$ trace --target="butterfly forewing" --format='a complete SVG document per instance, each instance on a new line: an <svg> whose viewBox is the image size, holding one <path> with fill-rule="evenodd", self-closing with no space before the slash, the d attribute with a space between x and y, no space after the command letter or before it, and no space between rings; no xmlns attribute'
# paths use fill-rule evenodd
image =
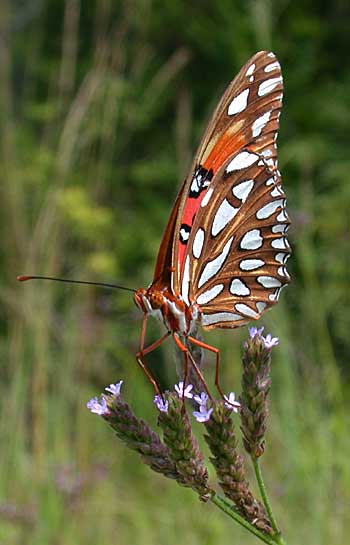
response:
<svg viewBox="0 0 350 545"><path fill-rule="evenodd" d="M243 150L257 153L271 169L277 169L276 154L276 137L279 123L278 121L281 105L283 87L280 66L274 54L261 51L251 58L228 87L217 107L205 133L196 155L191 172L185 182L177 216L174 236L172 256L172 265L174 269L172 284L174 291L179 291L185 264L185 256L197 213L200 214L201 202L209 191L217 191L218 175L224 164L228 163Z"/></svg>
<svg viewBox="0 0 350 545"><path fill-rule="evenodd" d="M271 154L267 153L271 158L276 158L276 150L274 146L274 134L278 129L278 120L282 97L283 85L280 65L275 56L272 52L259 52L248 61L228 87L219 103L198 150L196 158L196 162L207 168L214 168L214 175L228 157L240 149L250 144L254 150L262 153L269 147ZM265 129L266 121L270 121L269 125Z"/></svg>

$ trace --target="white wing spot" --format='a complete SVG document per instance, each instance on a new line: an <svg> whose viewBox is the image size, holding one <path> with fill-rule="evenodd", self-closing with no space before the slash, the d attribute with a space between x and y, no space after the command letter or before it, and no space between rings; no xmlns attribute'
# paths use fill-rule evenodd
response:
<svg viewBox="0 0 350 545"><path fill-rule="evenodd" d="M220 313L206 314L202 314L202 324L203 326L210 325L221 322L238 321L243 319L244 318L240 315L234 313L224 312L218 312Z"/></svg>
<svg viewBox="0 0 350 545"><path fill-rule="evenodd" d="M205 237L205 233L203 229L199 228L194 238L192 252L193 252L193 256L198 260L200 256L202 251Z"/></svg>
<svg viewBox="0 0 350 545"><path fill-rule="evenodd" d="M280 196L284 196L284 193L281 186L277 186L271 191L270 195L275 198L276 197Z"/></svg>
<svg viewBox="0 0 350 545"><path fill-rule="evenodd" d="M279 267L277 271L280 276L284 276L288 279L290 279L290 276L286 268L287 267L282 266L280 267Z"/></svg>
<svg viewBox="0 0 350 545"><path fill-rule="evenodd" d="M268 148L264 150L261 153L261 155L265 157L269 157L273 154L271 149Z"/></svg>
<svg viewBox="0 0 350 545"><path fill-rule="evenodd" d="M280 263L284 265L290 256L290 254L282 252L275 254L275 260Z"/></svg>
<svg viewBox="0 0 350 545"><path fill-rule="evenodd" d="M288 221L289 219L289 218L285 211L283 209L279 214L276 219L279 222Z"/></svg>
<svg viewBox="0 0 350 545"><path fill-rule="evenodd" d="M266 219L272 215L279 207L283 206L283 200L281 199L271 202L270 202L257 211L256 216L258 220Z"/></svg>
<svg viewBox="0 0 350 545"><path fill-rule="evenodd" d="M257 302L256 305L256 307L259 313L262 313L266 307L267 306L266 303L262 302Z"/></svg>
<svg viewBox="0 0 350 545"><path fill-rule="evenodd" d="M263 238L259 229L254 229L249 231L243 236L243 237L240 243L240 248L244 250L252 250L259 249L263 244Z"/></svg>
<svg viewBox="0 0 350 545"><path fill-rule="evenodd" d="M235 309L239 312L249 317L256 318L260 317L259 316L256 312L247 305L243 303L238 303L236 304L235 305Z"/></svg>
<svg viewBox="0 0 350 545"><path fill-rule="evenodd" d="M277 288L275 292L269 295L269 300L273 301L277 301L282 290L286 285L286 283L279 288Z"/></svg>
<svg viewBox="0 0 350 545"><path fill-rule="evenodd" d="M258 92L258 96L263 96L271 92L278 84L282 83L282 77L275 77L277 78L272 78L264 81L259 85Z"/></svg>
<svg viewBox="0 0 350 545"><path fill-rule="evenodd" d="M185 242L188 241L190 234L190 232L182 228L180 230L180 234L181 240Z"/></svg>
<svg viewBox="0 0 350 545"><path fill-rule="evenodd" d="M215 236L226 227L226 226L235 216L239 210L239 208L235 208L229 203L227 199L224 199L217 211L213 221L212 228L211 232L213 236Z"/></svg>
<svg viewBox="0 0 350 545"><path fill-rule="evenodd" d="M275 233L282 233L284 234L287 230L289 226L290 225L284 224L277 224L273 226L272 227L272 232Z"/></svg>
<svg viewBox="0 0 350 545"><path fill-rule="evenodd" d="M254 121L252 125L252 136L255 137L260 136L261 132L268 122L270 118L271 114L271 111L265 113Z"/></svg>
<svg viewBox="0 0 350 545"><path fill-rule="evenodd" d="M265 182L266 186L267 186L271 185L275 183L275 180L273 176L272 178L270 178Z"/></svg>
<svg viewBox="0 0 350 545"><path fill-rule="evenodd" d="M273 52L269 52L267 55L267 56L272 58L276 58L274 53Z"/></svg>
<svg viewBox="0 0 350 545"><path fill-rule="evenodd" d="M251 76L253 73L255 69L255 64L253 63L254 64L250 65L246 72L246 76Z"/></svg>
<svg viewBox="0 0 350 545"><path fill-rule="evenodd" d="M247 180L235 185L232 189L232 193L233 195L244 203L248 197L254 185L254 180Z"/></svg>
<svg viewBox="0 0 350 545"><path fill-rule="evenodd" d="M271 63L266 66L265 65L264 71L268 73L275 70L280 69L280 65L278 61L274 61L276 62Z"/></svg>
<svg viewBox="0 0 350 545"><path fill-rule="evenodd" d="M252 153L245 151L241 151L243 152L238 153L230 162L226 168L226 172L229 173L236 170L240 170L246 168L250 166L258 160L259 156L253 153Z"/></svg>
<svg viewBox="0 0 350 545"><path fill-rule="evenodd" d="M210 187L212 188L207 189L207 190L201 202L201 207L205 207L208 203L210 198L211 198L214 188Z"/></svg>
<svg viewBox="0 0 350 545"><path fill-rule="evenodd" d="M279 238L272 240L271 245L273 248L278 249L289 249L289 245L287 239L284 237L280 238Z"/></svg>
<svg viewBox="0 0 350 545"><path fill-rule="evenodd" d="M198 288L200 288L211 278L216 275L219 270L220 270L226 259L231 247L233 239L233 235L228 241L224 247L221 253L214 259L206 264L202 273L199 279Z"/></svg>
<svg viewBox="0 0 350 545"><path fill-rule="evenodd" d="M224 288L224 284L219 284L201 294L197 299L197 303L200 305L203 305L211 301L221 293Z"/></svg>
<svg viewBox="0 0 350 545"><path fill-rule="evenodd" d="M231 282L229 290L232 295L245 296L249 295L250 294L250 290L243 281L237 278L234 278Z"/></svg>
<svg viewBox="0 0 350 545"><path fill-rule="evenodd" d="M241 261L239 266L241 270L246 271L254 270L259 268L266 264L265 263L264 261L260 259L246 259Z"/></svg>
<svg viewBox="0 0 350 545"><path fill-rule="evenodd" d="M241 112L245 110L247 106L247 104L249 93L249 88L243 91L234 98L231 102L228 108L228 115L233 115Z"/></svg>
<svg viewBox="0 0 350 545"><path fill-rule="evenodd" d="M281 283L278 279L271 276L260 276L257 278L257 282L263 286L265 288L276 288L281 286Z"/></svg>
<svg viewBox="0 0 350 545"><path fill-rule="evenodd" d="M184 267L183 277L182 284L182 296L184 301L187 305L191 304L189 302L188 294L189 296L189 289L190 277L189 273L190 265L190 261L189 256L187 256Z"/></svg>

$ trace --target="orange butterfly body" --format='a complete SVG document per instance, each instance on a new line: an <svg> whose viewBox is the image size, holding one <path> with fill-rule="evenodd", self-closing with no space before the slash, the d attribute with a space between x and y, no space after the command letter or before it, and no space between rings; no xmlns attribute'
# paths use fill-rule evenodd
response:
<svg viewBox="0 0 350 545"><path fill-rule="evenodd" d="M285 264L290 254L290 247L285 235L289 226L289 220L285 207L285 197L281 184L281 176L277 166L277 148L276 144L282 100L283 85L280 65L272 52L259 52L251 58L228 87L220 101L206 130L190 171L180 190L168 222L159 251L152 283L148 289L139 289L135 295L135 302L144 315L141 337L141 347L136 359L153 382L142 358L170 335L185 355L185 363L193 359L181 340L181 336L217 354L217 376L218 372L218 350L191 337L199 324L205 328L235 328L257 319L278 300L280 292L290 279ZM164 323L167 333L148 348L144 348L147 318L152 314Z"/></svg>

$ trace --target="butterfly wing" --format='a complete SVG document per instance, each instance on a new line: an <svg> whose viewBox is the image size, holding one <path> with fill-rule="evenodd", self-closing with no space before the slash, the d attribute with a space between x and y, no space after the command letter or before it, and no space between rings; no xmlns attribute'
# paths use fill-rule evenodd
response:
<svg viewBox="0 0 350 545"><path fill-rule="evenodd" d="M288 218L284 209L284 195L280 185L280 175L277 170L276 143L283 88L280 66L273 53L259 52L251 58L228 87L214 113L197 152L189 175L182 186L171 214L159 252L153 283L172 288L174 293L181 293L186 303L197 303L201 306L204 327L235 327L257 317L277 300L280 289L288 280L284 265L288 253L276 251L282 237L281 233L287 228ZM254 259L264 261L260 268L244 269L246 257L251 268ZM264 216L263 206L277 207L265 219L257 216Z"/></svg>
<svg viewBox="0 0 350 545"><path fill-rule="evenodd" d="M172 283L172 279L174 271L173 260L173 246L174 240L178 240L178 236L175 237L175 232L176 222L183 193L185 188L185 184L183 184L179 192L172 210L166 227L163 236L157 258L152 285L154 286L159 285L161 288L165 286L169 287Z"/></svg>
<svg viewBox="0 0 350 545"><path fill-rule="evenodd" d="M289 280L285 265L290 249L285 234L289 225L289 219L285 209L285 196L281 186L281 178L277 166L277 152L276 143L282 99L283 86L280 65L272 53L262 52L255 55L243 68L222 97L197 153L193 173L186 182L174 232L179 232L179 240L174 239L173 256L175 265L174 286L179 289L186 303L196 303L201 306L203 327L237 327L252 319L258 319L264 311L277 302L281 290ZM182 240L181 231L187 225L187 240Z"/></svg>
<svg viewBox="0 0 350 545"><path fill-rule="evenodd" d="M207 328L218 327L238 327L253 319L258 319L264 311L277 302L281 289L290 281L285 265L290 253L290 248L285 235L289 225L289 219L285 209L285 196L281 186L280 173L271 171L258 156L254 164L238 170L232 170L243 155L251 160L251 153L244 150L222 167L213 181L214 190L207 199L203 200L195 220L185 259L184 271L182 277L182 293L186 303L195 302L200 306L202 314L202 325Z"/></svg>

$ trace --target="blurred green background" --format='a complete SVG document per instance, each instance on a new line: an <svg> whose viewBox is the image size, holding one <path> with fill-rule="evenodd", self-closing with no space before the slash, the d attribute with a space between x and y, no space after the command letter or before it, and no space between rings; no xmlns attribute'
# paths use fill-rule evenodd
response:
<svg viewBox="0 0 350 545"><path fill-rule="evenodd" d="M16 284L16 274L47 274L119 282L136 288L150 283L160 238L180 182L186 173L209 116L227 83L252 54L261 49L273 49L281 62L286 86L279 141L280 166L293 224L290 235L294 252L288 266L294 282L284 291L279 304L261 323L282 341L273 358L273 381L268 446L263 462L272 502L289 544L347 544L350 534L349 331L350 73L349 69L350 17L348 2L249 0L186 1L182 0L2 0L0 10L1 297L0 542L5 545L106 545L110 543L153 545L238 543L248 545L256 541L210 505L200 504L192 492L151 472L115 438L108 426L87 411L84 403L111 382L124 379L124 394L137 414L156 424L152 389L133 361L139 343L140 316L128 293L50 283ZM240 391L240 349L248 329L205 334L205 339L222 350L222 382L226 390ZM164 389L176 381L172 343L149 357ZM155 339L161 330L157 323L150 324L149 339ZM209 356L206 375L212 381L213 361Z"/></svg>

